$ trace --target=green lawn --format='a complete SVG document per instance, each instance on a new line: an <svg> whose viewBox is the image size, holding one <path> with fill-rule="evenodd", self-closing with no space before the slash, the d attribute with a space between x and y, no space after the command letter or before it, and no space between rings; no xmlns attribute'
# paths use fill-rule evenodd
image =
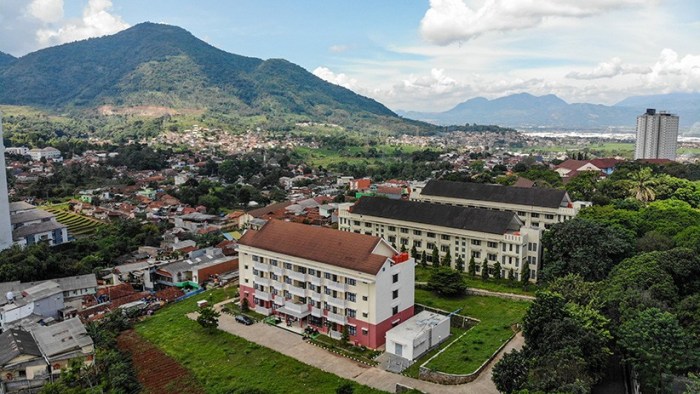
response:
<svg viewBox="0 0 700 394"><path fill-rule="evenodd" d="M496 280L490 279L486 281L479 278L473 278L464 272L463 277L468 287L482 289L496 292L517 294L534 296L536 291L536 285L530 285L528 290L524 290L521 284L509 282L508 280ZM432 268L424 268L419 265L415 269L417 282L427 282L429 279L431 274Z"/></svg>
<svg viewBox="0 0 700 394"><path fill-rule="evenodd" d="M350 381L306 365L294 359L222 331L208 332L184 315L196 309L196 301L208 298L212 304L234 296L234 289L222 290L218 288L165 308L136 326L136 331L192 372L208 393L252 392L252 390L268 393L332 393L340 385ZM355 384L355 393L381 393L371 388Z"/></svg>
<svg viewBox="0 0 700 394"><path fill-rule="evenodd" d="M437 347L417 359L410 367L403 371L403 374L416 378L420 377L419 376L419 369L421 365L445 347L446 347L456 339L460 337L463 333L467 331L466 329L451 327L450 330L451 335L447 340L442 343Z"/></svg>
<svg viewBox="0 0 700 394"><path fill-rule="evenodd" d="M514 301L495 297L467 296L451 299L439 297L431 292L426 290L416 289L415 302L448 311L452 311L462 308L459 314L469 316L480 320L481 322L469 330L463 338L426 366L430 368L444 372L458 374L467 374L473 372L497 350L513 333L512 326L522 320L530 303L523 301Z"/></svg>

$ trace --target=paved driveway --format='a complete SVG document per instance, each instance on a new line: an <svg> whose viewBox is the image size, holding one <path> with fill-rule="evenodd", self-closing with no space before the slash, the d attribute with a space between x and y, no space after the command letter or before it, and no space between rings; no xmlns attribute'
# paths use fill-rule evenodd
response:
<svg viewBox="0 0 700 394"><path fill-rule="evenodd" d="M451 386L432 383L388 372L375 367L370 367L356 362L305 342L300 335L279 328L260 323L248 326L235 322L234 318L228 314L222 313L219 322L219 329L292 357L304 363L334 374L374 388L394 393L397 383L420 390L427 393L474 393L499 394L491 379L492 367L502 354L514 348L521 348L523 344L523 338L519 333L504 349L499 355L480 375L476 380L467 384ZM196 318L196 313L190 313L189 318Z"/></svg>

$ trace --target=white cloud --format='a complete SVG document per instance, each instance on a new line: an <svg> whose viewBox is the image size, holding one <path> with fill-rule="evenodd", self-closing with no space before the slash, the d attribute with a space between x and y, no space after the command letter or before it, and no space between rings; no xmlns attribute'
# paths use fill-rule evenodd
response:
<svg viewBox="0 0 700 394"><path fill-rule="evenodd" d="M611 78L619 75L630 74L647 74L653 71L651 68L647 67L624 64L620 58L614 57L608 61L599 63L593 70L586 72L573 71L567 74L566 78L585 80L589 80L605 78Z"/></svg>
<svg viewBox="0 0 700 394"><path fill-rule="evenodd" d="M345 52L350 49L348 45L337 44L329 47L329 51L333 53L340 53Z"/></svg>
<svg viewBox="0 0 700 394"><path fill-rule="evenodd" d="M59 21L63 18L64 14L63 8L64 4L63 0L34 0L28 5L27 10L29 14L43 22L50 23Z"/></svg>
<svg viewBox="0 0 700 394"><path fill-rule="evenodd" d="M313 74L322 79L328 82L353 90L357 88L357 80L348 77L346 74L342 73L336 74L331 70L325 67L318 67L313 70Z"/></svg>
<svg viewBox="0 0 700 394"><path fill-rule="evenodd" d="M654 2L654 0L487 0L478 8L472 8L462 0L431 0L430 5L421 22L420 30L425 39L439 45L446 45L454 42L465 41L493 31L510 31L531 28L539 25L549 18L557 17L562 18L583 18L601 14L620 8Z"/></svg>
<svg viewBox="0 0 700 394"><path fill-rule="evenodd" d="M112 6L112 0L89 0L83 11L81 19L65 21L59 28L52 28L48 27L40 29L36 32L36 37L39 44L43 46L66 43L92 37L97 37L115 33L129 27L120 16L109 13Z"/></svg>
<svg viewBox="0 0 700 394"><path fill-rule="evenodd" d="M691 91L700 90L700 55L688 54L681 58L674 50L666 48L662 50L659 59L651 68L652 71L646 76L646 87L659 89L666 92L673 91Z"/></svg>

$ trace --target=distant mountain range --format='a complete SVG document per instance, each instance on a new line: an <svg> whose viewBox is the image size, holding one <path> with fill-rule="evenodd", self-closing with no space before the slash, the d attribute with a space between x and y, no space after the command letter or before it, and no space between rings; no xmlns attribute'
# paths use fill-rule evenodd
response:
<svg viewBox="0 0 700 394"><path fill-rule="evenodd" d="M114 35L90 39L43 49L18 58L0 53L0 104L32 106L57 109L82 109L109 106L110 113L119 113L118 108L153 106L230 114L252 117L262 115L279 118L304 119L342 124L349 123L392 124L398 128L432 127L426 124L400 118L381 103L320 79L303 68L283 59L264 60L232 54L216 48L197 38L182 28L162 24L142 23Z"/></svg>
<svg viewBox="0 0 700 394"><path fill-rule="evenodd" d="M406 111L397 111L403 117L444 125L472 123L483 124L493 124L512 127L541 127L579 129L599 129L618 126L635 127L636 117L648 108L655 108L659 110L667 110L680 116L681 126L689 127L700 121L700 93L680 93L630 97L612 106L583 103L568 103L554 95L535 96L527 93L521 93L490 100L480 97L468 100L447 111L433 113Z"/></svg>

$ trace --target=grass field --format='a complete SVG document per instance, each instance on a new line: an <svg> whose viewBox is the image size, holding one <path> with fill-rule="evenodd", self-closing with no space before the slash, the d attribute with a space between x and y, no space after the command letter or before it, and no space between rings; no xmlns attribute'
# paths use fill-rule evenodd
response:
<svg viewBox="0 0 700 394"><path fill-rule="evenodd" d="M58 204L60 205L42 206L40 208L56 215L56 219L58 222L68 226L69 234L75 237L89 235L95 233L98 228L106 225L106 224L98 220L72 212L68 210L67 204Z"/></svg>
<svg viewBox="0 0 700 394"><path fill-rule="evenodd" d="M490 279L486 281L479 278L473 278L464 272L463 277L468 287L481 289L496 292L517 294L534 296L536 291L535 285L530 285L529 290L524 290L518 282L512 283L505 279L499 280ZM424 268L419 265L415 269L417 282L427 282L430 277L432 269L430 268Z"/></svg>
<svg viewBox="0 0 700 394"><path fill-rule="evenodd" d="M271 393L332 393L341 385L350 381L306 365L294 359L222 331L206 332L198 323L187 318L184 314L194 311L198 300L207 299L215 303L234 296L234 289L217 289L199 295L165 308L136 326L136 332L155 345L192 372L195 377L208 393L258 392ZM354 393L381 393L379 391L354 383Z"/></svg>
<svg viewBox="0 0 700 394"><path fill-rule="evenodd" d="M335 164L343 162L350 164L355 164L364 162L368 165L376 164L380 165L384 161L389 159L394 156L394 151L399 151L405 154L409 154L421 150L426 149L418 146L406 145L395 146L382 144L373 147L378 153L386 156L378 158L374 158L358 157L359 154L367 152L370 148L366 146L352 146L347 148L341 152L335 150L322 148L316 149L305 147L299 147L295 148L296 152L305 158L306 161L316 166L320 165L326 167Z"/></svg>
<svg viewBox="0 0 700 394"><path fill-rule="evenodd" d="M520 322L524 316L530 303L523 301L515 301L493 297L467 296L451 299L439 297L431 292L426 290L417 289L415 295L415 302L448 311L454 311L461 308L459 314L468 316L481 320L478 324L470 329L464 337L427 365L428 368L448 373L459 374L468 374L473 372L484 362L506 341L513 335L512 325Z"/></svg>

